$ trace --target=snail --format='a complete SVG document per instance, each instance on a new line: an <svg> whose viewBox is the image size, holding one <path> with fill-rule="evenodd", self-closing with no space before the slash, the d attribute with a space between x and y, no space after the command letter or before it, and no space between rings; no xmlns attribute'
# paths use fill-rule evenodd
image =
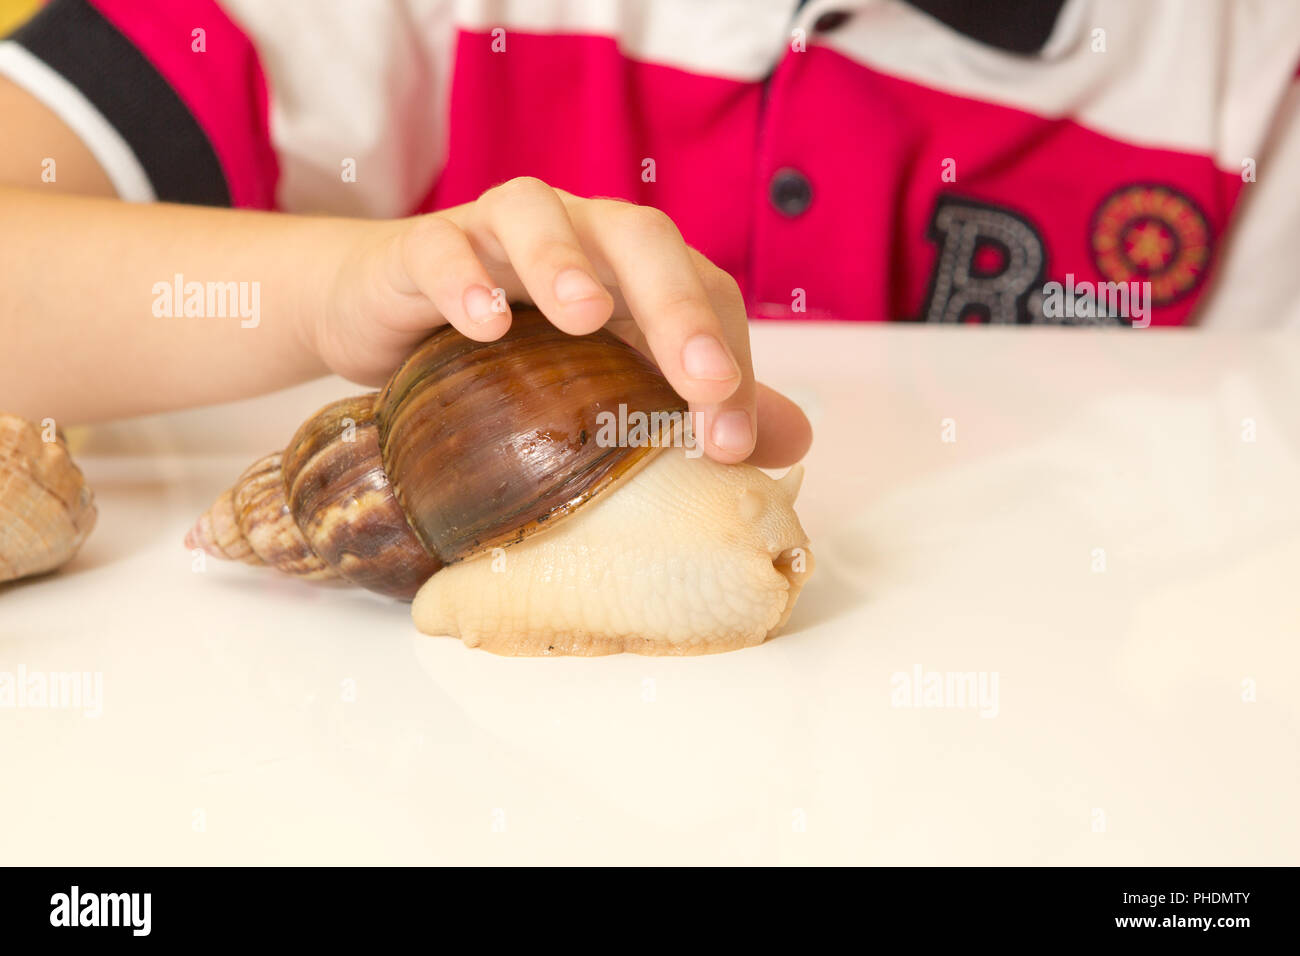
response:
<svg viewBox="0 0 1300 956"><path fill-rule="evenodd" d="M813 565L805 534L792 507L803 472L799 465L779 481L748 465L720 465L694 451L685 406L649 359L605 329L580 337L559 331L534 310L517 310L509 333L495 343L474 342L448 326L432 334L394 373L381 392L331 402L303 424L283 451L260 458L198 519L185 544L218 557L273 567L305 579L337 579L410 601L417 628L504 655L697 654L759 644L783 626Z"/></svg>
<svg viewBox="0 0 1300 956"><path fill-rule="evenodd" d="M50 423L46 441L35 424L15 415L0 414L0 583L55 570L73 557L94 527L97 515L92 494L81 472L71 458L63 438Z"/></svg>

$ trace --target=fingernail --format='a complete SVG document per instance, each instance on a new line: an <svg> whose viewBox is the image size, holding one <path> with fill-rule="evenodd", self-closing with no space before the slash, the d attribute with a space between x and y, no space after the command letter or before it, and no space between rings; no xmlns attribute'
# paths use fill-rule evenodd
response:
<svg viewBox="0 0 1300 956"><path fill-rule="evenodd" d="M495 301L492 291L482 285L476 285L468 287L463 296L463 305L466 313L470 320L478 324L485 324L500 314L495 308Z"/></svg>
<svg viewBox="0 0 1300 956"><path fill-rule="evenodd" d="M563 270L555 279L554 290L557 300L566 303L571 303L602 296L605 290L590 276L582 270L575 268Z"/></svg>
<svg viewBox="0 0 1300 956"><path fill-rule="evenodd" d="M685 343L682 353L682 363L686 374L695 379L714 381L725 381L735 378L739 375L738 366L724 348L718 339L708 334L697 334Z"/></svg>
<svg viewBox="0 0 1300 956"><path fill-rule="evenodd" d="M716 417L713 423L711 434L713 442L717 447L727 452L737 454L747 454L753 449L754 437L749 414L745 411L736 409L723 412Z"/></svg>

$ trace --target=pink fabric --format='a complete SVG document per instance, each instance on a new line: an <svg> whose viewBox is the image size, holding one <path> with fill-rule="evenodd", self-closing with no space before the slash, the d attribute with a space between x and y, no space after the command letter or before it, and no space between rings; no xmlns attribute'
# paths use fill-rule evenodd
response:
<svg viewBox="0 0 1300 956"><path fill-rule="evenodd" d="M538 36L512 32L509 57L493 54L488 34L464 32L459 37L452 90L449 159L423 210L469 201L494 183L528 174L578 194L615 196L660 207L677 221L687 241L737 277L756 317L876 320L920 316L937 257L937 244L926 232L941 193L997 205L1028 220L1042 237L1046 252L1046 280L1107 281L1093 261L1094 217L1114 190L1149 183L1173 189L1203 215L1211 239L1222 235L1242 184L1238 175L1217 170L1209 157L1136 146L1095 133L1070 120L1047 119L1006 107L963 98L875 72L823 47L787 54L770 81L765 106L762 85L702 76L626 58L612 39L592 36ZM791 218L775 210L767 195L772 175L787 166L807 176L814 196L808 211ZM1207 282L1192 274L1193 290L1152 312L1153 325L1186 322ZM642 182L642 160L655 159L656 182ZM956 160L956 182L941 180L942 162ZM798 289L805 291L806 312L790 310Z"/></svg>
<svg viewBox="0 0 1300 956"><path fill-rule="evenodd" d="M451 99L448 161L423 209L438 209L472 200L488 187L519 175L531 175L580 195L616 197L669 211L688 242L703 249L722 267L739 275L747 259L752 195L757 186L752 158L761 96L757 85L686 73L673 68L629 60L607 37L511 34L508 57L490 52L490 34L460 33ZM642 181L643 161L654 160L655 181Z"/></svg>
<svg viewBox="0 0 1300 956"><path fill-rule="evenodd" d="M144 11L140 0L90 0L93 6L147 57L190 111L207 136L222 167L234 207L273 209L278 167L269 136L267 86L253 44L213 0L190 0L186 3L150 2ZM192 31L197 28L205 30L205 53L192 52Z"/></svg>
<svg viewBox="0 0 1300 956"><path fill-rule="evenodd" d="M1122 256L1101 268L1100 243L1127 245L1134 236L1157 249L1180 251L1190 235L1208 258L1182 268L1180 293L1154 305L1152 324L1181 324L1191 317L1242 186L1237 173L1217 170L1210 157L1149 148L1103 136L1069 119L1052 119L943 92L874 71L821 45L786 54L767 84L719 78L629 59L613 37L511 33L509 56L493 53L490 33L461 31L454 55L446 165L420 208L427 211L471 200L496 182L527 174L584 196L612 196L658 207L675 219L687 241L737 278L757 317L868 320L921 317L936 281L939 243L931 224L940 199L983 204L1032 227L1045 249L1045 281L1113 282L1126 265ZM183 3L92 0L96 7L148 57L190 109L212 142L237 207L272 208L278 172L269 134L266 84L252 43L211 0ZM768 195L774 175L782 169L796 170L811 182L812 205L794 216L777 211ZM1115 196L1161 200L1167 214L1153 230L1119 214L1103 215ZM971 270L998 271L1000 249L980 247ZM191 30L206 29L206 53L191 52ZM942 177L946 160L955 162L955 182Z"/></svg>
<svg viewBox="0 0 1300 956"><path fill-rule="evenodd" d="M756 234L750 284L758 302L788 303L791 286L807 287L810 316L875 319L919 315L938 250L927 236L927 225L939 194L949 193L1009 208L1030 220L1045 240L1048 281L1072 272L1077 280L1105 281L1090 252L1094 212L1111 192L1132 183L1171 185L1194 201L1204 213L1216 238L1222 234L1243 183L1237 174L1218 170L1209 157L1143 147L1106 137L1067 119L1047 119L1011 108L953 95L873 71L822 47L801 56L787 56L773 82L769 137L759 161L767 171L788 165L806 171L819 195L805 216L786 220L756 195ZM1196 295L1155 310L1152 324L1181 324L1189 317ZM944 159L955 159L956 182L941 181ZM764 314L783 315L784 309L764 310Z"/></svg>

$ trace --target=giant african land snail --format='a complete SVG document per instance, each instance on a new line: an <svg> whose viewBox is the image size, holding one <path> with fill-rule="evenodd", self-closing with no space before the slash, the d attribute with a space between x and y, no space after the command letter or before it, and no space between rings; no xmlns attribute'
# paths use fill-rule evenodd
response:
<svg viewBox="0 0 1300 956"><path fill-rule="evenodd" d="M536 312L517 309L510 333L497 343L477 343L448 328L435 333L396 371L382 392L334 402L305 422L284 451L256 461L195 525L185 542L215 555L274 567L305 578L336 577L413 603L417 627L504 654L705 653L760 643L784 624L813 565L805 535L792 508L802 470L777 481L748 465L722 465L672 446L666 433L634 448L597 441L602 424L621 406L644 412L683 412L683 404L649 360L605 330L578 338L559 332Z"/></svg>

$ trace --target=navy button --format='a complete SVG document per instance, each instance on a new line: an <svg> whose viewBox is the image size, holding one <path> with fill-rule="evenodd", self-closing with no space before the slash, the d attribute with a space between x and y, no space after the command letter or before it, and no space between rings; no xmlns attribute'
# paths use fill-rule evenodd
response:
<svg viewBox="0 0 1300 956"><path fill-rule="evenodd" d="M787 217L796 217L805 212L812 202L812 188L808 179L795 169L785 168L777 171L770 184L770 200L775 208Z"/></svg>
<svg viewBox="0 0 1300 956"><path fill-rule="evenodd" d="M832 11L820 15L814 22L813 27L815 31L822 32L829 32L837 29L849 20L850 16L849 12L839 11Z"/></svg>

